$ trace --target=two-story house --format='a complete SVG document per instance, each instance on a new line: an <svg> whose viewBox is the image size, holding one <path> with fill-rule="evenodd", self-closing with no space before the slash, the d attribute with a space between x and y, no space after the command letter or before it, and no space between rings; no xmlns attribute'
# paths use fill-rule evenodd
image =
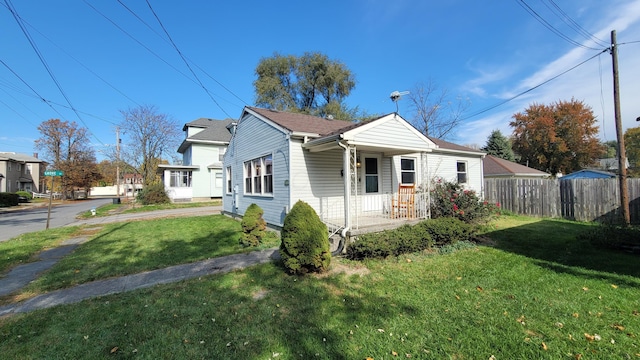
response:
<svg viewBox="0 0 640 360"><path fill-rule="evenodd" d="M31 192L39 192L39 185L41 177L41 169L44 162L35 156L31 156L19 153L11 152L0 152L0 192L15 192L21 190Z"/></svg>
<svg viewBox="0 0 640 360"><path fill-rule="evenodd" d="M205 200L223 197L223 171L222 163L231 135L226 127L234 121L230 119L224 120L217 120L205 118L201 118L184 125L185 138L177 150L183 156L181 165L159 165L159 170L162 174L163 183L172 201L182 201Z"/></svg>

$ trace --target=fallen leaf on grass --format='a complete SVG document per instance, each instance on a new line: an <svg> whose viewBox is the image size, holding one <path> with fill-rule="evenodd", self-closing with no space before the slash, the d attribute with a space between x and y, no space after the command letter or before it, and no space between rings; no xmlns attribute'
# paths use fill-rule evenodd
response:
<svg viewBox="0 0 640 360"><path fill-rule="evenodd" d="M115 346L117 347L113 347L110 351L111 355L112 354L118 351L119 347Z"/></svg>
<svg viewBox="0 0 640 360"><path fill-rule="evenodd" d="M481 293L483 290L483 288L479 286L476 286L476 290L480 291Z"/></svg>
<svg viewBox="0 0 640 360"><path fill-rule="evenodd" d="M583 355L579 353L574 356L576 360L581 360L582 356Z"/></svg>
<svg viewBox="0 0 640 360"><path fill-rule="evenodd" d="M547 345L543 342L541 344L543 350L547 351L548 349Z"/></svg>
<svg viewBox="0 0 640 360"><path fill-rule="evenodd" d="M571 315L575 318L578 318L579 316L579 314L578 313L574 313Z"/></svg>
<svg viewBox="0 0 640 360"><path fill-rule="evenodd" d="M611 284L611 287L615 289L619 288L618 287L617 285L613 284Z"/></svg>
<svg viewBox="0 0 640 360"><path fill-rule="evenodd" d="M523 325L525 325L525 322L524 321L525 317L526 316L522 315L517 319L516 320L516 321Z"/></svg>
<svg viewBox="0 0 640 360"><path fill-rule="evenodd" d="M588 291L589 289L586 287L582 287L583 292L584 291Z"/></svg>
<svg viewBox="0 0 640 360"><path fill-rule="evenodd" d="M394 351L391 351L392 356L398 356L398 353Z"/></svg>
<svg viewBox="0 0 640 360"><path fill-rule="evenodd" d="M624 326L618 324L614 324L611 326L615 329L620 330L618 331L623 331L625 329Z"/></svg>
<svg viewBox="0 0 640 360"><path fill-rule="evenodd" d="M381 332L381 333L385 332L384 329L377 329L377 331Z"/></svg>
<svg viewBox="0 0 640 360"><path fill-rule="evenodd" d="M460 296L459 295L455 295L455 298L458 300L460 300Z"/></svg>

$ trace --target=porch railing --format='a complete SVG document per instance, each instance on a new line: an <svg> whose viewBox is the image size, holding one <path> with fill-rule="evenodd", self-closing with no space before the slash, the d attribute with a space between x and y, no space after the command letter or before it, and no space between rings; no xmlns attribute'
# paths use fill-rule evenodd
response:
<svg viewBox="0 0 640 360"><path fill-rule="evenodd" d="M378 225L392 221L396 221L400 224L410 220L416 220L425 219L430 217L430 201L428 193L421 192L413 195L413 203L409 206L398 202L398 194L391 194L359 195L352 198L351 210L352 228L356 230L365 227ZM321 209L319 213L322 220L328 226L330 233L336 233L345 227L344 205L342 197L321 198Z"/></svg>

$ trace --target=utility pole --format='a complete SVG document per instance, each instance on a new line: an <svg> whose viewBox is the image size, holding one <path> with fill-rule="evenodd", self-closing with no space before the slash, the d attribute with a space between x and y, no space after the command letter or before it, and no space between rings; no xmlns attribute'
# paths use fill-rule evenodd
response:
<svg viewBox="0 0 640 360"><path fill-rule="evenodd" d="M630 225L630 220L629 199L627 181L626 156L626 152L622 127L620 106L619 83L618 66L617 47L616 30L611 30L611 48L613 72L614 98L614 110L616 130L618 145L618 157L619 179L621 210L622 219L625 225Z"/></svg>
<svg viewBox="0 0 640 360"><path fill-rule="evenodd" d="M120 200L120 148L119 127L116 127L116 196L118 200L117 201L119 204Z"/></svg>

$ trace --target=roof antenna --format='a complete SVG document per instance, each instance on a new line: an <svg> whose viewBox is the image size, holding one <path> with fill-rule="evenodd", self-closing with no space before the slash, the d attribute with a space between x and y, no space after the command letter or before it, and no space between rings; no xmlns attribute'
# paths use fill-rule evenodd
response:
<svg viewBox="0 0 640 360"><path fill-rule="evenodd" d="M398 101L401 97L401 96L409 94L409 91L404 91L400 92L398 91L394 91L390 94L390 98L396 105L396 114L398 114Z"/></svg>

